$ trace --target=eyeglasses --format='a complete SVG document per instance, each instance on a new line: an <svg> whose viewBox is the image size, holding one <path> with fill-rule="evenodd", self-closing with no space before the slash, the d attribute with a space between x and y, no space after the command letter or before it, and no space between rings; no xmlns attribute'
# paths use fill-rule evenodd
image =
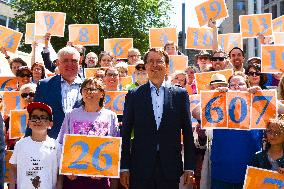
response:
<svg viewBox="0 0 284 189"><path fill-rule="evenodd" d="M29 92L31 93L22 93L21 96L23 98L31 97L31 98L35 96L35 93L33 92Z"/></svg>
<svg viewBox="0 0 284 189"><path fill-rule="evenodd" d="M107 73L106 76L109 77L117 77L119 75L115 73Z"/></svg>
<svg viewBox="0 0 284 189"><path fill-rule="evenodd" d="M25 77L32 77L32 74L29 74L21 73L17 75L22 78Z"/></svg>
<svg viewBox="0 0 284 189"><path fill-rule="evenodd" d="M164 60L150 60L146 63L153 64L155 63L159 65L164 64Z"/></svg>
<svg viewBox="0 0 284 189"><path fill-rule="evenodd" d="M86 87L81 90L84 92L99 92L100 90L96 88L90 88Z"/></svg>
<svg viewBox="0 0 284 189"><path fill-rule="evenodd" d="M246 85L246 83L240 83L238 84L229 84L230 89L231 88L242 87Z"/></svg>
<svg viewBox="0 0 284 189"><path fill-rule="evenodd" d="M45 122L50 120L50 118L46 116L39 116L41 117L37 116L31 116L30 120L29 118L30 121L35 123L36 122Z"/></svg>
<svg viewBox="0 0 284 189"><path fill-rule="evenodd" d="M204 60L208 60L210 58L206 56L199 56L198 59Z"/></svg>
<svg viewBox="0 0 284 189"><path fill-rule="evenodd" d="M266 129L266 133L275 137L278 136L279 136L283 133L281 131L277 131L270 129Z"/></svg>
<svg viewBox="0 0 284 189"><path fill-rule="evenodd" d="M141 55L129 55L128 57L130 58L137 57L141 57Z"/></svg>
<svg viewBox="0 0 284 189"><path fill-rule="evenodd" d="M213 61L224 61L226 59L223 57L211 57L210 60Z"/></svg>
<svg viewBox="0 0 284 189"><path fill-rule="evenodd" d="M260 76L262 74L259 72L248 72L247 75L250 76Z"/></svg>

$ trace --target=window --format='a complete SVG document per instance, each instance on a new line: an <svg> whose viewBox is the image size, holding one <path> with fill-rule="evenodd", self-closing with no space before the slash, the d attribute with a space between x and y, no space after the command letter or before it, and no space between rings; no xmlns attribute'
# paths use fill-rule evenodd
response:
<svg viewBox="0 0 284 189"><path fill-rule="evenodd" d="M273 5L272 8L272 19L278 18L277 17L277 5Z"/></svg>
<svg viewBox="0 0 284 189"><path fill-rule="evenodd" d="M284 1L281 1L280 4L280 15L284 15Z"/></svg>
<svg viewBox="0 0 284 189"><path fill-rule="evenodd" d="M7 17L0 15L0 25L5 26L6 26L6 23Z"/></svg>
<svg viewBox="0 0 284 189"><path fill-rule="evenodd" d="M10 18L9 20L9 24L8 27L15 30L17 28L17 24Z"/></svg>

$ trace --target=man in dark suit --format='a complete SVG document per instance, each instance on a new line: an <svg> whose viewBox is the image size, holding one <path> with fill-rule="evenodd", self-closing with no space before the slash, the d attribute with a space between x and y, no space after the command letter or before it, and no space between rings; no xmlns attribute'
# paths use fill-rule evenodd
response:
<svg viewBox="0 0 284 189"><path fill-rule="evenodd" d="M184 173L185 185L194 182L193 171L195 167L194 162L194 144L190 117L189 114L189 99L186 90L179 87L172 86L165 84L165 77L166 71L169 66L169 56L163 51L151 49L145 55L144 60L149 79L148 83L143 85L128 92L125 103L124 108L122 131L122 145L121 168L121 182L126 188L141 189L178 189L180 176ZM183 166L181 151L182 147L181 142L181 129L183 134L184 154L184 164ZM134 131L134 139L130 145L130 141L132 130Z"/></svg>
<svg viewBox="0 0 284 189"><path fill-rule="evenodd" d="M77 107L81 105L80 100L81 102L80 88L82 80L78 75L79 64L80 54L75 48L71 47L63 47L58 53L58 67L60 74L50 78L44 79L39 81L36 91L35 96L35 101L40 102L46 103L52 108L53 112L53 127L48 131L48 135L52 138L56 139L59 132L66 113ZM26 129L26 135L30 135L28 134L31 133L30 129Z"/></svg>

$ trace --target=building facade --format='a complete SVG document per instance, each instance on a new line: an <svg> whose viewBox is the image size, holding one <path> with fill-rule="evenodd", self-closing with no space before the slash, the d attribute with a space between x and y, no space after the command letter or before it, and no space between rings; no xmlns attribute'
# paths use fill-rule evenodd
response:
<svg viewBox="0 0 284 189"><path fill-rule="evenodd" d="M16 12L11 8L10 4L12 0L0 0L0 25L11 28L12 29L17 29L17 24L14 22L13 21L14 16Z"/></svg>

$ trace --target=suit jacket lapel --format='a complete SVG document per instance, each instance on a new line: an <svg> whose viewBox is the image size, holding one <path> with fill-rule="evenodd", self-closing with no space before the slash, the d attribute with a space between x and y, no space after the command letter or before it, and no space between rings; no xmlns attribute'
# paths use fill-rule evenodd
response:
<svg viewBox="0 0 284 189"><path fill-rule="evenodd" d="M61 106L62 108L62 97L61 90L62 92L61 87L61 77L62 76L58 75L54 77L57 77L55 78L53 88L49 90L52 90L53 92L52 91L54 98L55 96L56 100Z"/></svg>
<svg viewBox="0 0 284 189"><path fill-rule="evenodd" d="M151 117L151 120L155 125L157 129L157 127L155 119L153 107L151 95L150 83L149 82L143 86L144 88L143 93L140 95L144 96L142 98L145 100L140 103L145 103L148 115Z"/></svg>
<svg viewBox="0 0 284 189"><path fill-rule="evenodd" d="M166 121L166 117L168 114L171 97L170 91L170 87L166 85L165 88L164 93L164 97L163 112L162 117L159 129L163 126L165 121Z"/></svg>

